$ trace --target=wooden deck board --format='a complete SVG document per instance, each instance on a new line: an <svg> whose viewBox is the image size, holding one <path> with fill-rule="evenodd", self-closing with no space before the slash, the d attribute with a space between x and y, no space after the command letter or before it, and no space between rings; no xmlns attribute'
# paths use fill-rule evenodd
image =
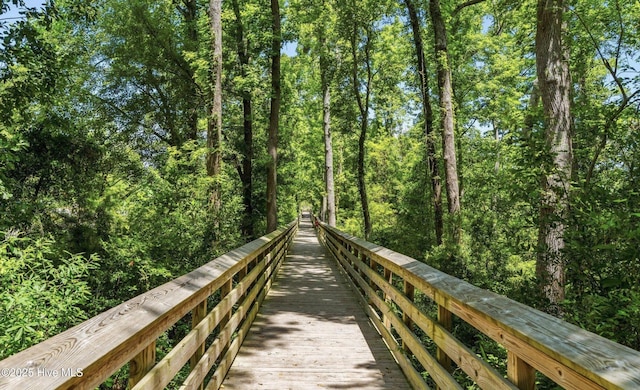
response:
<svg viewBox="0 0 640 390"><path fill-rule="evenodd" d="M280 270L279 274L235 360L223 384L223 389L368 389L410 389L406 379L375 329L360 306L344 275L339 271L335 262L318 242L311 224L303 221L292 248Z"/></svg>

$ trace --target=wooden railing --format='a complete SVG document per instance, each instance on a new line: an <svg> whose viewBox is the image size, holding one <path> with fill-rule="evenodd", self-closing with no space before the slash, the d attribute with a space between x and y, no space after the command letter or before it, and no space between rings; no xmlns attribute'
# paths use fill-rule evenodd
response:
<svg viewBox="0 0 640 390"><path fill-rule="evenodd" d="M274 276L297 230L298 224L294 221L286 227L262 237L224 255L185 275L136 297L60 334L0 362L0 389L23 390L68 389L93 389L122 367L129 363L129 387L135 389L163 389L188 362L191 370L181 388L190 389L202 388L205 377L209 380L205 388L219 388L272 282ZM161 361L156 361L156 340L173 325L190 313L192 330L167 353ZM219 301L213 309L207 310L207 298L219 292ZM209 346L206 340L216 330L215 338ZM213 374L209 371L215 366Z"/></svg>
<svg viewBox="0 0 640 390"><path fill-rule="evenodd" d="M411 360L415 358L440 389L462 389L451 373L453 363L482 389L535 389L537 370L564 388L580 390L591 389L640 389L640 352L633 350L505 297L479 288L437 270L409 257L349 235L320 222L318 231L320 239L347 272L360 295L361 302L415 389L429 388ZM453 316L457 317L503 346L507 351L507 379L451 334ZM418 292L429 299L437 308L437 315L430 316L413 303ZM431 354L416 332L418 328L437 345L436 353Z"/></svg>

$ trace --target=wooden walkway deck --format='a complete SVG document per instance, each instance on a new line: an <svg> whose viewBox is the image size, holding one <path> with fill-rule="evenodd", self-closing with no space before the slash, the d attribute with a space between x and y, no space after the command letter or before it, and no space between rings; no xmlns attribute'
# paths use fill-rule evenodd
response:
<svg viewBox="0 0 640 390"><path fill-rule="evenodd" d="M332 258L318 242L310 222L304 221L270 291L223 384L223 389L302 389L410 389L406 379L377 332L358 303L354 292Z"/></svg>

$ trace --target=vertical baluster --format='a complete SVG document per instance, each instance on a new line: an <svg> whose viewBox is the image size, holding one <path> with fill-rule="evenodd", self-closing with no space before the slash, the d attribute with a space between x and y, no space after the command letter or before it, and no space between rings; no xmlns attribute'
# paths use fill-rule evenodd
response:
<svg viewBox="0 0 640 390"><path fill-rule="evenodd" d="M248 266L248 264L246 265L238 271L238 282L241 282L247 275L249 271ZM243 294L243 296L245 295L247 294Z"/></svg>
<svg viewBox="0 0 640 390"><path fill-rule="evenodd" d="M526 362L518 357L515 353L508 351L507 364L507 373L508 379L520 389L523 390L531 390L535 389L535 369Z"/></svg>
<svg viewBox="0 0 640 390"><path fill-rule="evenodd" d="M374 273L378 273L377 269L378 265L375 260L371 258L369 259L370 263L370 267ZM379 289L377 285L373 280L374 279L370 279L369 284L373 290L375 294ZM373 305L373 301L369 298L369 305Z"/></svg>
<svg viewBox="0 0 640 390"><path fill-rule="evenodd" d="M412 302L414 301L415 289L413 285L405 280L404 283L404 293L407 298ZM405 324L412 333L413 331L413 323L406 310L403 314L403 320ZM406 354L410 356L412 353L405 344L403 339L402 347L406 352Z"/></svg>
<svg viewBox="0 0 640 390"><path fill-rule="evenodd" d="M346 259L349 264L350 264L352 269L361 275L361 271L355 260L352 260L352 257L347 257ZM349 253L357 258L359 255L359 251L355 248L350 245L348 247L348 253ZM356 280L356 278L349 273L347 273L347 276L353 281L355 288L359 291L361 291Z"/></svg>
<svg viewBox="0 0 640 390"><path fill-rule="evenodd" d="M207 300L206 298L192 310L192 329L196 327L205 317L207 313ZM190 370L193 370L200 359L204 355L205 349L205 343L202 343L190 359ZM203 387L202 383L199 388L202 390Z"/></svg>
<svg viewBox="0 0 640 390"><path fill-rule="evenodd" d="M364 264L366 264L366 261L367 257L365 253L357 250L355 250L354 253L357 258ZM364 271L361 266L358 266L360 276L364 279L366 280L366 275Z"/></svg>
<svg viewBox="0 0 640 390"><path fill-rule="evenodd" d="M231 276L228 281L223 284L220 289L220 298L221 300L229 294L232 289L232 285L233 279ZM232 309L230 308L229 312L223 316L221 318L220 322L219 329L223 329L224 327L229 321L231 317L232 313L231 314ZM225 356L226 353L231 342L231 335L227 341L226 340L226 345L222 352L219 356Z"/></svg>
<svg viewBox="0 0 640 390"><path fill-rule="evenodd" d="M237 276L238 274L238 280L239 282L242 281L247 274L248 272L248 267L246 266L239 270Z"/></svg>
<svg viewBox="0 0 640 390"><path fill-rule="evenodd" d="M156 342L154 341L146 347L129 362L129 379L128 383L130 388L134 387L151 369L155 365L156 355Z"/></svg>
<svg viewBox="0 0 640 390"><path fill-rule="evenodd" d="M342 241L342 244L344 248L345 253L350 253L351 251L351 249L349 243L346 241ZM352 268L353 268L353 265L351 259L347 256L345 254L344 258L346 263Z"/></svg>
<svg viewBox="0 0 640 390"><path fill-rule="evenodd" d="M392 286L393 284L393 274L390 270L385 267L384 268L384 277L387 282ZM385 315L384 314L383 321L384 325L387 329L391 330L391 324L389 316ZM392 301L386 293L384 297L386 303L387 303L392 311L391 306Z"/></svg>
<svg viewBox="0 0 640 390"><path fill-rule="evenodd" d="M438 323L444 327L447 331L451 331L452 327L452 313L439 303L438 305ZM437 358L441 366L448 371L452 371L451 360L447 354L441 348L437 348Z"/></svg>
<svg viewBox="0 0 640 390"><path fill-rule="evenodd" d="M367 257L366 253L364 251L360 252L358 256L360 261L361 261L360 270L360 274L363 279L366 280L367 278L363 268L367 266ZM365 292L364 288L360 288L362 296L366 295L366 290Z"/></svg>
<svg viewBox="0 0 640 390"><path fill-rule="evenodd" d="M233 278L229 278L229 280L222 285L220 289L220 299L224 299L230 292L232 290ZM231 316L231 310L221 319L220 326L223 327L228 322Z"/></svg>

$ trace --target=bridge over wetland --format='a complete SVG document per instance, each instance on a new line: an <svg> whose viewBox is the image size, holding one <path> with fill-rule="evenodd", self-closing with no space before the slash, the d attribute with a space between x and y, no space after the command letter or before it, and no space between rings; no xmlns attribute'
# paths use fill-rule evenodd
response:
<svg viewBox="0 0 640 390"><path fill-rule="evenodd" d="M409 257L346 234L319 221L316 229L308 218L302 218L281 229L234 250L185 275L134 298L60 334L0 362L0 389L93 389L104 383L113 373L126 366L131 389L161 389L170 386L183 389L427 389L462 389L459 379L465 377L484 389L534 389L538 372L567 389L640 389L640 353L499 295L481 289L443 273ZM451 334L452 325L465 323L497 342L507 351L506 372L501 372ZM158 338L180 320L191 322L191 331L164 356L156 356Z"/></svg>

